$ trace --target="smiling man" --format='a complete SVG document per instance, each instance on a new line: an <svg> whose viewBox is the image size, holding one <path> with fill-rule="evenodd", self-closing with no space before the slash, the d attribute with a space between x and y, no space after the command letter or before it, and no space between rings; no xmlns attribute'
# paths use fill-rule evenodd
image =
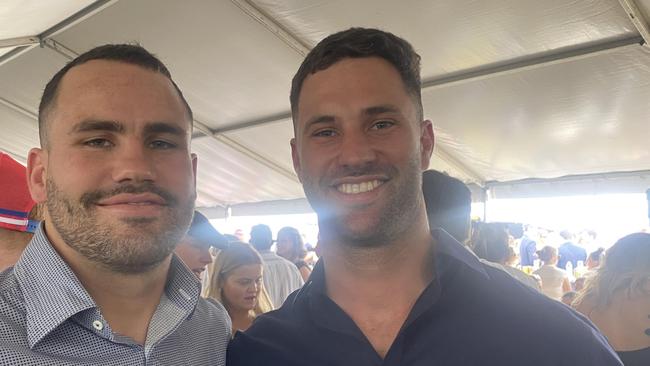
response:
<svg viewBox="0 0 650 366"><path fill-rule="evenodd" d="M0 274L0 364L41 365L49 364L174 365L223 365L230 326L225 310L200 298L200 283L172 252L187 230L192 217L196 192L195 182L196 158L190 152L192 112L164 65L140 46L106 45L83 54L61 69L46 86L39 108L39 128L41 147L30 150L28 161L28 178L32 197L46 207L44 222L13 269Z"/></svg>
<svg viewBox="0 0 650 366"><path fill-rule="evenodd" d="M293 80L291 98L295 137L291 143L294 166L308 200L318 215L322 252L322 257L305 286L291 295L280 309L259 317L248 331L236 335L228 351L228 365L447 365L621 365L615 355L593 325L561 303L550 300L519 283L506 273L485 265L445 232L429 229L421 187L422 171L428 167L434 144L432 123L424 119L420 91L419 57L408 42L389 33L371 29L354 28L326 37L307 56Z"/></svg>

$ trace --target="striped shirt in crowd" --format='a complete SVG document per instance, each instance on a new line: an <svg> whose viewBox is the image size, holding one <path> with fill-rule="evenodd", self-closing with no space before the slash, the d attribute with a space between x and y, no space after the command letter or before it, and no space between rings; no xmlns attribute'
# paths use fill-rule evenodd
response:
<svg viewBox="0 0 650 366"><path fill-rule="evenodd" d="M273 304L274 308L280 308L283 303L290 294L303 286L304 281L296 265L282 257L269 250L259 252L263 260L263 278L264 286Z"/></svg>

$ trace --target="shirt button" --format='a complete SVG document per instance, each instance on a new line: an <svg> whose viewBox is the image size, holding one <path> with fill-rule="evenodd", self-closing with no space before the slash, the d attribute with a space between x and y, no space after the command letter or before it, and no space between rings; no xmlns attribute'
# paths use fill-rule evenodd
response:
<svg viewBox="0 0 650 366"><path fill-rule="evenodd" d="M96 330L100 331L102 330L104 326L102 322L98 320L96 320L93 322L93 326Z"/></svg>

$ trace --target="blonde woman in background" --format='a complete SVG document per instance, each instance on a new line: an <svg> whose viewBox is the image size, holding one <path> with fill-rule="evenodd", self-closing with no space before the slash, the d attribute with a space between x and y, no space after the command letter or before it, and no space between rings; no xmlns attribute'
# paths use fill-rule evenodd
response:
<svg viewBox="0 0 650 366"><path fill-rule="evenodd" d="M250 244L238 242L230 242L228 247L217 252L216 257L212 264L208 266L207 285L204 290L203 296L220 302L227 310L232 320L232 333L246 330L252 323L255 317L263 313L273 310L270 300L263 286L263 262L259 254Z"/></svg>
<svg viewBox="0 0 650 366"><path fill-rule="evenodd" d="M650 365L650 234L644 233L636 233L624 237L617 241L606 253L603 263L588 280L585 287L573 304L576 309L588 317L601 331L606 337L623 362L625 366Z"/></svg>

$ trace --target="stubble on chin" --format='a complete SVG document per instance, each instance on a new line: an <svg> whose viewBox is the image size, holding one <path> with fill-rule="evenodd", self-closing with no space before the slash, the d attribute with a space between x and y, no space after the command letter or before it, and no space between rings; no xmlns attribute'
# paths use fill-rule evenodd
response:
<svg viewBox="0 0 650 366"><path fill-rule="evenodd" d="M193 199L183 206L178 204L178 200L173 199L166 208L165 212L160 218L101 218L96 206L87 197L102 197L102 192L92 192L77 200L67 197L50 178L47 187L48 194L47 205L52 224L66 244L87 259L114 272L128 274L144 273L161 263L171 254L189 226L194 208Z"/></svg>

